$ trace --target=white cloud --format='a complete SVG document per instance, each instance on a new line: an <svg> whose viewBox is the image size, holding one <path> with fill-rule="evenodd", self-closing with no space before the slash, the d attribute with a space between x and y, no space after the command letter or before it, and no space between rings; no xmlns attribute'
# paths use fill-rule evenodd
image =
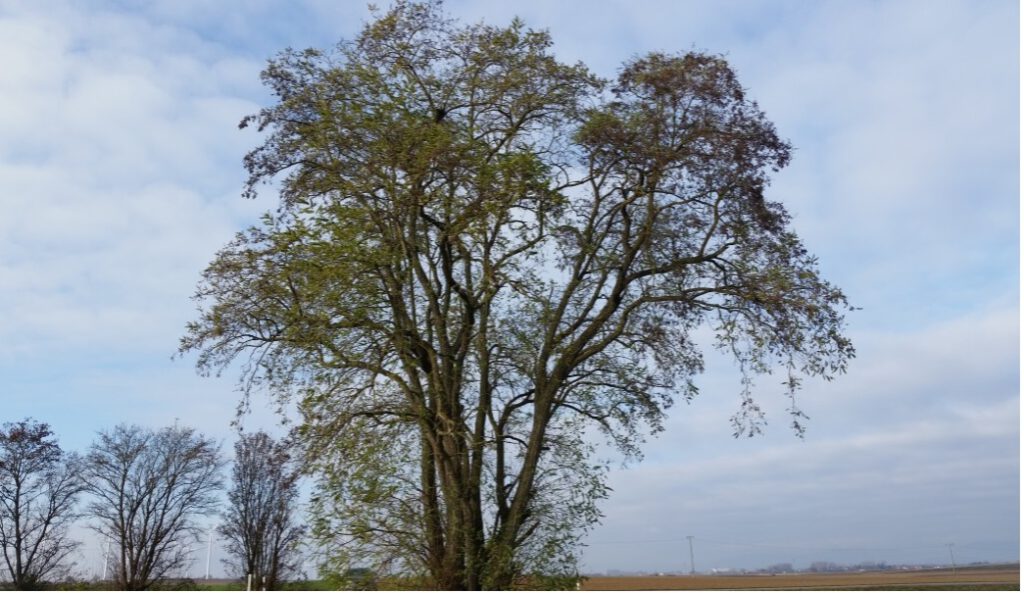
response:
<svg viewBox="0 0 1024 593"><path fill-rule="evenodd" d="M1016 293L1018 194L1016 167L1018 159L1017 7L1012 3L946 3L937 11L932 3L899 2L882 5L832 2L779 23L764 45L742 43L733 55L754 95L797 148L793 165L779 176L773 193L797 214L796 226L829 270L878 324L922 323L932 316L970 308L972 302L994 292L1006 297Z"/></svg>
<svg viewBox="0 0 1024 593"><path fill-rule="evenodd" d="M603 506L608 519L589 538L594 544L586 554L590 569L613 568L628 545L601 542L671 539L694 533L707 541L760 542L764 546L705 546L705 559L721 565L756 566L798 558L805 563L821 558L854 563L867 558L855 554L874 551L876 560L930 561L931 546L954 540L962 544L997 541L975 554L1012 558L1018 507L1019 430L1018 313L1014 307L940 322L915 332L864 333L851 373L830 384L808 383L800 403L811 415L806 441L797 440L785 431L785 400L770 380L760 380L760 402L770 415L767 435L750 439L730 440L726 419L736 408L736 385L730 385L723 360L710 360L711 383L693 404L674 409L666 432L648 446L648 459L636 466L612 472L613 495ZM686 569L670 545L645 544L644 567L650 570Z"/></svg>
<svg viewBox="0 0 1024 593"><path fill-rule="evenodd" d="M187 299L203 265L261 206L237 199L242 177L240 159L255 137L236 131L236 122L259 106L238 90L251 90L252 83L238 84L241 75L256 81L259 65L200 42L187 30L153 25L140 18L57 10L57 14L31 13L0 20L0 48L12 66L0 71L1 132L8 140L0 150L0 209L0 241L6 246L0 260L0 307L9 312L0 328L0 359L87 347L94 351L154 349L172 352L177 336L166 334L170 325L179 333L189 306Z"/></svg>

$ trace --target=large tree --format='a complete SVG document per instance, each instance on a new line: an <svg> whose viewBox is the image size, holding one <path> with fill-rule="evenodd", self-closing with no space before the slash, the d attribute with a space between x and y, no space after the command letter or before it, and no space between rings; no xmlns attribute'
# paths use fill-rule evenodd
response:
<svg viewBox="0 0 1024 593"><path fill-rule="evenodd" d="M286 445L275 440L263 431L242 436L236 443L231 488L228 493L228 505L218 531L226 540L226 549L229 555L224 561L236 575L243 578L251 574L254 582L268 590L275 590L284 579L297 573L302 564L299 549L304 529L296 520L299 493L297 468Z"/></svg>
<svg viewBox="0 0 1024 593"><path fill-rule="evenodd" d="M118 425L112 430L100 432L85 458L83 475L92 499L86 510L94 520L91 528L114 545L114 580L119 588L127 590L145 590L184 567L188 557L187 546L199 542L200 528L196 521L200 516L213 514L217 509L223 463L216 442L190 428L176 426L155 430L133 425Z"/></svg>
<svg viewBox="0 0 1024 593"><path fill-rule="evenodd" d="M62 450L49 425L29 419L4 424L0 431L0 545L8 578L16 589L39 588L64 576L70 568L70 556L80 544L69 538L68 529L77 516L75 507L83 486L79 476L79 458Z"/></svg>
<svg viewBox="0 0 1024 593"><path fill-rule="evenodd" d="M280 206L222 250L205 272L197 296L203 308L182 342L182 351L198 351L201 372L217 371L241 357L245 393L260 385L302 410L298 434L320 486L313 504L315 536L328 545L338 569L369 559L389 571L422 574L440 588L511 587L526 575L571 573L579 534L600 516L595 503L607 493L586 432L598 428L627 455L637 455L645 433L658 430L672 400L692 397L703 359L692 335L702 325L713 329L717 347L736 356L742 375L737 432L758 430L760 412L751 395L751 376L781 367L793 396L803 375L830 378L843 371L855 351L842 333L847 299L820 276L816 262L790 228L785 208L764 196L770 173L788 164L790 150L720 56L699 53L646 55L627 62L613 84L552 57L549 36L515 21L508 27L454 24L433 4L399 2L333 51L284 51L262 74L279 101L241 122L267 132L266 140L246 157L249 197L265 182L279 182ZM802 414L793 400L791 411L798 431Z"/></svg>

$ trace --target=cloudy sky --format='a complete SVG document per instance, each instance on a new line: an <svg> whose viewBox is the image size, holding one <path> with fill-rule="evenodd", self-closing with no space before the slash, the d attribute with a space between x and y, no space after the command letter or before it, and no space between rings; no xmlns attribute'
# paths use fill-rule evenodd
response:
<svg viewBox="0 0 1024 593"><path fill-rule="evenodd" d="M584 570L690 570L687 536L692 536L697 570L830 560L948 563L951 543L958 562L1019 559L1019 9L1016 1L576 1L461 1L447 5L456 17L499 24L519 14L531 26L551 29L557 55L611 77L624 59L650 51L697 49L726 54L749 91L796 149L793 165L777 176L770 195L790 208L797 229L829 277L862 309L848 318L858 352L849 374L832 383L808 383L799 401L811 418L804 441L789 432L778 379L761 380L758 393L770 421L765 436L733 440L729 420L739 403L737 370L729 360L710 353L698 400L673 409L665 432L648 444L644 462L612 471L604 522L588 536ZM362 2L320 1L0 1L0 422L30 416L51 423L67 449L85 449L98 430L125 421L161 427L178 419L231 443L235 377L197 378L190 359L171 360L185 323L195 315L189 297L205 264L232 235L275 204L273 194L243 201L241 156L259 141L255 131L237 129L238 120L270 101L257 77L266 59L284 47L326 47L355 33L370 15ZM276 420L258 401L246 427L270 427ZM99 545L89 540L82 565L88 568Z"/></svg>

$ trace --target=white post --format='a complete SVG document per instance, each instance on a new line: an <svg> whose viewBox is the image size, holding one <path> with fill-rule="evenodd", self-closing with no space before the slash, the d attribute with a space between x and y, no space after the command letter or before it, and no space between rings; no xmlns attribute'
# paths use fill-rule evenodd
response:
<svg viewBox="0 0 1024 593"><path fill-rule="evenodd" d="M252 575L251 573L247 575L247 586L246 591L251 591L252 583Z"/></svg>

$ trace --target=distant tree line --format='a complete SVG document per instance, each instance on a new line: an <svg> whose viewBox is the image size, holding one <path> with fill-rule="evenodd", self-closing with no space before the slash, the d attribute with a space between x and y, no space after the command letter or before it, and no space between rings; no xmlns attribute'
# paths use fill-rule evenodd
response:
<svg viewBox="0 0 1024 593"><path fill-rule="evenodd" d="M51 588L71 576L74 555L82 544L69 535L70 526L80 519L107 544L104 560L109 586L125 590L147 590L181 573L188 563L190 548L201 541L200 518L218 517L228 556L224 562L232 575L241 578L251 575L260 586L272 589L297 572L299 565L298 547L305 529L295 519L298 500L297 469L285 445L262 432L242 435L235 446L235 459L229 483L223 474L227 464L215 440L191 428L176 425L157 429L123 424L101 432L83 455L63 450L49 425L29 418L3 424L0 432L0 581L18 590ZM221 496L227 487L226 506Z"/></svg>

